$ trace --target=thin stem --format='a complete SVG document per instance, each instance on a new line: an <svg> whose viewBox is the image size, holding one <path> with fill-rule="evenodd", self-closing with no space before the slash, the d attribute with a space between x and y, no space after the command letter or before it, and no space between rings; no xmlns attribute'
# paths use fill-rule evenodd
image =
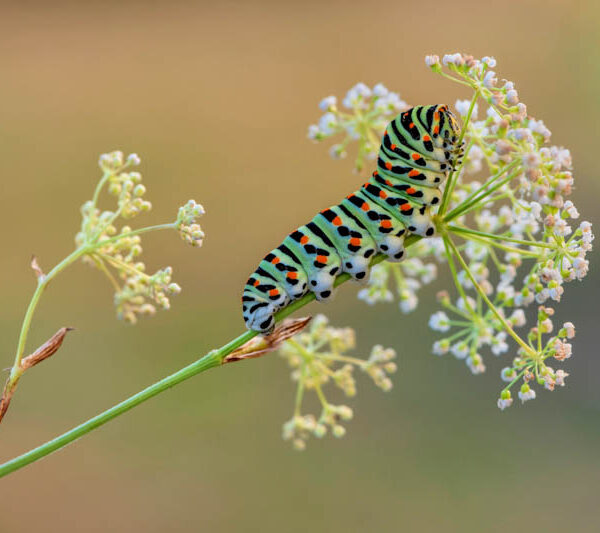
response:
<svg viewBox="0 0 600 533"><path fill-rule="evenodd" d="M445 248L449 266L453 280L458 291L462 297L466 308L470 311L471 315L475 314L471 306L464 290L459 280L455 263L450 248L451 243L448 237L444 236L443 240ZM464 318L470 318L467 314Z"/></svg>
<svg viewBox="0 0 600 533"><path fill-rule="evenodd" d="M94 191L92 201L92 205L96 208L100 193L105 184L112 175L114 175L114 172L104 171L102 178L99 181Z"/></svg>
<svg viewBox="0 0 600 533"><path fill-rule="evenodd" d="M58 437L0 466L0 477L4 476L48 455L74 441L91 431L122 414L159 393L201 372L221 364L222 360L219 352L211 352L199 360L171 375L159 381L129 398ZM238 338L249 337L248 333ZM247 339L242 339L239 344L243 344Z"/></svg>
<svg viewBox="0 0 600 533"><path fill-rule="evenodd" d="M38 284L31 299L25 314L21 328L15 358L10 376L11 381L22 372L20 368L20 364L24 354L27 339L32 319L40 299L49 282L59 273L75 261L87 251L83 248L78 248L66 257L49 272L38 280Z"/></svg>
<svg viewBox="0 0 600 533"><path fill-rule="evenodd" d="M535 356L535 351L516 334L511 326L490 300L481 287L470 270L453 241L452 241L448 235L444 241L449 245L464 269L477 291L486 303L495 316L502 324L511 337L531 356Z"/></svg>
<svg viewBox="0 0 600 533"><path fill-rule="evenodd" d="M454 186L460 172L453 170L449 175L446 186L444 190L441 204L439 210L440 215L444 214L449 203ZM479 90L476 90L474 94L459 137L457 144L460 147L468 129L469 122L479 95ZM466 161L467 154L464 157Z"/></svg>
<svg viewBox="0 0 600 533"><path fill-rule="evenodd" d="M511 389L514 384L529 370L530 366L528 365L504 388L501 392L502 393Z"/></svg>
<svg viewBox="0 0 600 533"><path fill-rule="evenodd" d="M301 371L301 375L299 380L295 399L294 416L296 417L300 416L303 397L304 391L304 381L306 377L306 365L303 365Z"/></svg>
<svg viewBox="0 0 600 533"><path fill-rule="evenodd" d="M518 170L510 173L507 177L502 180L489 189L487 188L508 170L513 168L517 165L518 161L515 161L506 166L499 172L490 178L483 186L479 188L466 199L458 206L445 216L444 219L447 222L469 211L496 190L512 179L518 174Z"/></svg>
<svg viewBox="0 0 600 533"><path fill-rule="evenodd" d="M90 257L94 263L107 277L111 283L115 291L119 292L121 289L119 284L113 275L110 271L106 266L104 262L100 257L95 254L90 254Z"/></svg>
<svg viewBox="0 0 600 533"><path fill-rule="evenodd" d="M133 236L142 234L147 232L165 229L173 229L176 227L176 223L167 223L158 225L149 226L116 235L107 239L100 240L92 243L92 248L95 249L118 241L124 238L128 238Z"/></svg>
<svg viewBox="0 0 600 533"><path fill-rule="evenodd" d="M128 271L132 274L138 276L145 279L149 279L150 277L149 275L136 269L136 268L129 264L123 261L109 255L108 254L96 253L95 255L101 258L112 266L116 268L121 268Z"/></svg>
<svg viewBox="0 0 600 533"><path fill-rule="evenodd" d="M450 224L447 225L448 230L453 232L470 234L491 239L515 243L527 246L533 246L545 248L556 249L556 246L550 244L538 242L512 238L505 236L492 234Z"/></svg>
<svg viewBox="0 0 600 533"><path fill-rule="evenodd" d="M479 242L488 245L495 247L510 253L514 253L525 256L532 257L540 257L541 252L537 252L514 247L507 246L495 241L496 240L491 240L472 235L468 240ZM457 234L464 238L466 237Z"/></svg>
<svg viewBox="0 0 600 533"><path fill-rule="evenodd" d="M7 475L58 450L158 394L186 380L195 375L222 364L225 357L236 349L255 337L259 333L249 330L218 349L210 352L200 359L150 386L118 404L59 436L32 450L5 463L0 466L0 477ZM310 293L292 303L275 315L275 320L280 321L315 299L314 294ZM405 241L405 247L411 246L422 238L412 234ZM349 274L344 274L336 278L334 285L339 286L350 278ZM382 262L386 257L382 254L377 254L371 262L371 266Z"/></svg>

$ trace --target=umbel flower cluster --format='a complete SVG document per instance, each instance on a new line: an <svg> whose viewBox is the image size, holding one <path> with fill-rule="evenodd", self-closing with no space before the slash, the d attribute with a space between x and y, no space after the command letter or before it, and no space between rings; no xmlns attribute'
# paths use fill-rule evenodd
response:
<svg viewBox="0 0 600 533"><path fill-rule="evenodd" d="M129 220L152 209L151 203L144 198L146 189L142 182L142 175L132 169L140 165L140 158L134 153L125 158L121 151L100 155L99 165L103 173L92 198L82 206L82 220L81 229L75 239L78 248L84 252L83 261L98 268L107 276L115 291L114 299L118 317L132 323L137 321L138 316L155 314L157 308L170 309L170 297L181 292L180 286L172 281L172 268L168 266L151 274L146 273L146 266L140 257L142 253L141 233L162 229L176 229L184 241L193 246L201 246L204 234L195 220L205 213L203 207L192 200L180 208L176 222L132 230L128 224L118 227L119 219ZM98 205L101 193L106 191L117 200L114 210L102 210Z"/></svg>
<svg viewBox="0 0 600 533"><path fill-rule="evenodd" d="M503 410L511 405L515 394L523 403L536 397L536 387L551 390L565 385L566 370L554 368L571 356L575 328L571 321L555 327L553 306L560 302L569 283L584 278L588 271L587 253L591 251L594 238L590 222L580 221L580 213L569 198L574 184L571 156L568 149L550 144L551 132L544 122L528 114L526 105L520 99L515 83L501 78L496 72L496 61L493 57L476 58L456 52L443 57L427 56L425 62L432 72L464 87L470 94L454 103L454 108L462 123L460 138L465 144L465 155L459 168L447 178L441 203L434 217L438 237L421 240L409 248L407 261L397 264L383 263L373 267L370 279L357 296L369 304L397 301L401 311L407 313L417 308L417 290L437 277L440 262L448 266L454 285L454 296L448 290L438 293L440 309L431 316L429 326L444 335L433 344L433 353L440 356L449 354L463 361L473 374L484 373L489 355L508 358L500 377L506 383L497 400L498 407ZM392 117L410 106L380 83L372 88L360 83L350 89L340 106L336 97L330 95L319 104L323 114L317 123L309 127L308 137L316 142L342 136L342 141L332 147L331 153L334 158L344 157L351 143L356 141L359 147L354 170L362 171L366 160L375 158L385 126ZM321 374L314 374L313 379L319 381Z"/></svg>
<svg viewBox="0 0 600 533"><path fill-rule="evenodd" d="M280 349L280 353L287 361L292 370L292 379L297 382L297 389L294 415L283 427L283 439L292 441L295 449L303 450L310 435L320 438L324 437L329 429L335 437L343 437L347 431L341 422L349 421L353 416L353 410L347 405L335 405L327 400L324 389L329 383L339 389L348 397L353 397L356 393L354 370L358 368L368 375L378 387L385 391L391 390L392 384L389 375L395 372L397 367L394 361L396 354L393 349L386 349L379 345L373 347L368 359L361 359L346 353L355 348L356 343L354 330L350 328L335 328L330 326L325 315L317 315L313 320L308 330L285 342ZM311 414L301 415L304 392L308 390L315 391L321 406L321 413L318 418Z"/></svg>

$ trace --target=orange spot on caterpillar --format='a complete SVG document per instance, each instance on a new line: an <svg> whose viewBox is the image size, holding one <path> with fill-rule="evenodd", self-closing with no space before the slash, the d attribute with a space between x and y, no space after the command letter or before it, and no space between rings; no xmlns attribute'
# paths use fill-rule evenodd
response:
<svg viewBox="0 0 600 533"><path fill-rule="evenodd" d="M253 284L254 287L256 287L260 284L259 280L255 280Z"/></svg>
<svg viewBox="0 0 600 533"><path fill-rule="evenodd" d="M317 261L320 263L326 264L327 262L327 256L322 255L318 255L316 258L316 262Z"/></svg>
<svg viewBox="0 0 600 533"><path fill-rule="evenodd" d="M277 257L274 257L271 261L272 264L278 264L280 262L280 258L276 256Z"/></svg>
<svg viewBox="0 0 600 533"><path fill-rule="evenodd" d="M305 244L308 243L309 239L308 236L305 235L301 237L300 242L301 244Z"/></svg>
<svg viewBox="0 0 600 533"><path fill-rule="evenodd" d="M288 272L287 274L287 278L292 279L297 279L298 277L298 273L296 272Z"/></svg>
<svg viewBox="0 0 600 533"><path fill-rule="evenodd" d="M333 219L332 223L336 226L340 226L342 223L341 217L337 216Z"/></svg>
<svg viewBox="0 0 600 533"><path fill-rule="evenodd" d="M439 132L439 126L437 125L433 128L433 132L436 134L440 133Z"/></svg>
<svg viewBox="0 0 600 533"><path fill-rule="evenodd" d="M393 186L393 184L390 180L386 179L385 181L386 185L391 186Z"/></svg>
<svg viewBox="0 0 600 533"><path fill-rule="evenodd" d="M414 123L412 121L409 125L410 130L411 129L415 127Z"/></svg>
<svg viewBox="0 0 600 533"><path fill-rule="evenodd" d="M383 220L380 222L380 226L383 228L390 228L392 225L391 221L386 219L387 220Z"/></svg>
<svg viewBox="0 0 600 533"><path fill-rule="evenodd" d="M351 238L349 242L350 242L350 245L355 246L360 246L361 240L360 238Z"/></svg>
<svg viewBox="0 0 600 533"><path fill-rule="evenodd" d="M412 209L411 205L407 203L400 206L400 208L401 211L407 211Z"/></svg>
<svg viewBox="0 0 600 533"><path fill-rule="evenodd" d="M439 112L436 111L434 114L434 118L436 121L439 120L440 117Z"/></svg>
<svg viewBox="0 0 600 533"><path fill-rule="evenodd" d="M421 156L418 153L414 153L411 155L412 159L416 161L416 160L420 159Z"/></svg>
<svg viewBox="0 0 600 533"><path fill-rule="evenodd" d="M431 140L430 136L428 135L424 135L423 138L424 141L427 142Z"/></svg>
<svg viewBox="0 0 600 533"><path fill-rule="evenodd" d="M269 291L269 296L275 296L279 295L279 291L277 289L273 289Z"/></svg>
<svg viewBox="0 0 600 533"><path fill-rule="evenodd" d="M375 177L379 175L378 171L376 169L373 173L373 177L374 175Z"/></svg>
<svg viewBox="0 0 600 533"><path fill-rule="evenodd" d="M396 144L391 144L391 149L394 150L396 149Z"/></svg>
<svg viewBox="0 0 600 533"><path fill-rule="evenodd" d="M391 170L392 166L392 163L388 161L385 165L388 170Z"/></svg>
<svg viewBox="0 0 600 533"><path fill-rule="evenodd" d="M384 192L386 191L380 190L379 193L379 197L383 199L387 198L388 195Z"/></svg>
<svg viewBox="0 0 600 533"><path fill-rule="evenodd" d="M363 202L362 206L361 207L362 210L364 211L368 211L370 209L368 204L367 202Z"/></svg>
<svg viewBox="0 0 600 533"><path fill-rule="evenodd" d="M419 175L421 173L418 170L414 169L408 173L409 178L410 177L414 177Z"/></svg>
<svg viewBox="0 0 600 533"><path fill-rule="evenodd" d="M415 188L411 187L410 186L407 190L406 188L406 192L411 195L417 192L417 190Z"/></svg>

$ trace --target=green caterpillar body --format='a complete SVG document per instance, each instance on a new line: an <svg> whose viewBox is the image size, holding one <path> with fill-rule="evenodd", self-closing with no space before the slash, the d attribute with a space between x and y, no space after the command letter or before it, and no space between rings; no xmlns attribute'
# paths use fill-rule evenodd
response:
<svg viewBox="0 0 600 533"><path fill-rule="evenodd" d="M335 277L345 272L358 281L367 280L371 258L377 253L385 254L390 261L401 261L404 256L404 240L410 232L427 238L436 234L430 209L441 201L441 192L439 188L451 170L455 169L462 154L462 144L458 143L459 127L455 118L446 105L417 106L402 113L390 122L383 137L375 171L369 181L338 204L320 212L307 224L299 228L286 237L282 244L266 255L245 285L242 297L243 315L247 328L264 333L270 333L274 326L274 314L311 290L319 301L331 299Z"/></svg>

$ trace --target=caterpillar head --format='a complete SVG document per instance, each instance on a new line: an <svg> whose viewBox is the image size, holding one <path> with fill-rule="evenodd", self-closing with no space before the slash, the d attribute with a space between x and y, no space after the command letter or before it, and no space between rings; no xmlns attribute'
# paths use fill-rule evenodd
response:
<svg viewBox="0 0 600 533"><path fill-rule="evenodd" d="M460 134L460 126L454 114L449 109L449 105L436 105L436 110L440 115L440 119L443 115L444 118L440 120L440 129L439 133L440 137L452 143L457 142Z"/></svg>
<svg viewBox="0 0 600 533"><path fill-rule="evenodd" d="M444 140L443 146L446 151L446 156L450 164L452 169L456 169L460 164L462 159L463 153L464 142L459 145L458 140L460 136L460 126L454 114L449 109L449 105L437 105L436 110L440 118L439 131L440 138Z"/></svg>

